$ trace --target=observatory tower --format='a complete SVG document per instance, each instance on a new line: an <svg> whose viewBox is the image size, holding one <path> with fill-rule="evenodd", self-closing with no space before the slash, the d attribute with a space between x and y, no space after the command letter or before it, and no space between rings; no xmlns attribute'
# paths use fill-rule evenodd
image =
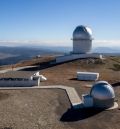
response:
<svg viewBox="0 0 120 129"><path fill-rule="evenodd" d="M97 53L93 53L91 52L92 48L92 39L93 41L92 35L92 31L89 27L81 25L79 26L77 26L73 32L73 39L72 37L73 43L73 48L72 52L69 53L62 56L58 56L56 59L56 63L60 63L73 60L77 59L94 58L99 58L102 56L99 53L95 54Z"/></svg>
<svg viewBox="0 0 120 129"><path fill-rule="evenodd" d="M92 38L93 40L92 35L92 31L89 27L81 25L79 26L77 26L75 30L73 32L73 52L71 53L76 54L87 54L91 52L92 46Z"/></svg>

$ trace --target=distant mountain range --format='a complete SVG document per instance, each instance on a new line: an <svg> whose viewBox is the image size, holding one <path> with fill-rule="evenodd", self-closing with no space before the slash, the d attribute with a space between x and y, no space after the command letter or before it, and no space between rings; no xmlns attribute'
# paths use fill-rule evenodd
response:
<svg viewBox="0 0 120 129"><path fill-rule="evenodd" d="M54 46L56 47L52 46L36 46L38 47L30 46L12 47L8 47L0 46L0 65L13 64L18 62L22 60L31 59L31 58L36 56L39 55L59 55L63 54L68 53L71 51L72 51L72 47L60 47ZM111 48L109 47L96 47L98 48L93 48L92 52L97 53L113 53L113 55L117 53L118 54L120 54L120 48L116 47Z"/></svg>
<svg viewBox="0 0 120 129"><path fill-rule="evenodd" d="M96 47L98 48L94 48L93 51L93 52L98 53L120 53L120 47Z"/></svg>
<svg viewBox="0 0 120 129"><path fill-rule="evenodd" d="M63 52L58 51L60 50L50 48L48 47L6 47L0 46L0 65L13 64L18 62L22 60L30 59L38 55L54 55L63 54Z"/></svg>

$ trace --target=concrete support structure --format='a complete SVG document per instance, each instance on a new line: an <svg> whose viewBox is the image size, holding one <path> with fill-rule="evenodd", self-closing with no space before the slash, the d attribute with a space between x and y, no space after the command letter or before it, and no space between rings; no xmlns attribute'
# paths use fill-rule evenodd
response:
<svg viewBox="0 0 120 129"><path fill-rule="evenodd" d="M60 63L70 61L77 59L91 58L100 58L100 54L90 53L92 54L71 54L63 56L60 56L56 58L56 63Z"/></svg>
<svg viewBox="0 0 120 129"><path fill-rule="evenodd" d="M92 40L86 39L87 40L83 39L85 40L81 39L77 39L79 40L73 39L73 54L86 54L84 53L88 54L91 53L92 45Z"/></svg>
<svg viewBox="0 0 120 129"><path fill-rule="evenodd" d="M82 101L85 108L88 108L93 107L93 98L89 95L87 94L83 94L82 97Z"/></svg>

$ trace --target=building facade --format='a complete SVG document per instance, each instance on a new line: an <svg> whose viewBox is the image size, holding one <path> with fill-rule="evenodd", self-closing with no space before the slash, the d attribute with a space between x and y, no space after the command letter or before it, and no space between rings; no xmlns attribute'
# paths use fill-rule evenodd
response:
<svg viewBox="0 0 120 129"><path fill-rule="evenodd" d="M72 38L73 42L73 53L76 54L87 54L91 52L92 46L92 38L93 40L92 35L92 31L89 27L81 25L82 26L77 26L73 33L73 40Z"/></svg>

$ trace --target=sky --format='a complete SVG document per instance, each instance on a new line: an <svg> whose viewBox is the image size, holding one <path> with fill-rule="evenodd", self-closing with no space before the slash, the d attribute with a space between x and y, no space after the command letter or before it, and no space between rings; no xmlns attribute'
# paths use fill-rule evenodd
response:
<svg viewBox="0 0 120 129"><path fill-rule="evenodd" d="M93 43L94 46L120 46L120 0L0 0L0 45L25 45L29 44L40 45L63 46L71 46L72 44L72 40L71 40L73 31L77 25L84 25L88 26L92 29L93 33L94 40Z"/></svg>

